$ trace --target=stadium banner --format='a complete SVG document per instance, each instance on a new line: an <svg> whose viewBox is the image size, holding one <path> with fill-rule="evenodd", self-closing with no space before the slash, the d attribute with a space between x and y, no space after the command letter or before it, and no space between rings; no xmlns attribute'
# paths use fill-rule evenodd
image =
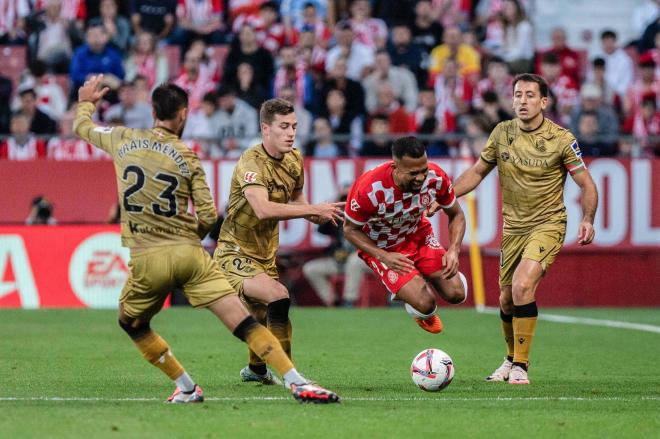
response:
<svg viewBox="0 0 660 439"><path fill-rule="evenodd" d="M46 161L16 162L0 161L0 173L3 183L13 189L0 194L0 223L23 223L28 214L31 200L37 195L44 195L54 203L54 217L61 223L102 223L107 220L110 207L117 201L113 164L105 161L91 162L68 162ZM660 245L660 159L626 159L598 158L588 160L589 169L599 189L600 201L595 223L596 239L591 249L656 248ZM334 200L343 186L349 185L365 171L383 162L383 160L357 159L313 160L306 160L305 191L308 200L313 203ZM493 171L476 190L479 246L483 249L494 251L498 248L502 227L500 194L497 182L497 172ZM328 244L327 237L316 233L315 226L303 220L293 220L282 223L280 236L281 248L296 250L320 248ZM225 208L229 195L231 178L236 161L219 160L203 162L212 194L221 212ZM577 229L581 214L579 189L569 176L565 192L565 199L568 215L566 246L570 249L578 249L576 242ZM454 179L472 163L468 160L452 159L431 159L437 163ZM438 230L444 230L445 215L437 215L432 220L437 231L439 220L443 222Z"/></svg>

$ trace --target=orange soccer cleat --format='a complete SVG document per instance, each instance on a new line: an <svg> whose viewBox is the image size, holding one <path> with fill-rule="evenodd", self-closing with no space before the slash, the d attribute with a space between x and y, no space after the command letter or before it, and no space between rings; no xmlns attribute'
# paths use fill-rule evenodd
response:
<svg viewBox="0 0 660 439"><path fill-rule="evenodd" d="M436 334L442 332L443 328L443 324L441 320L437 314L434 314L433 316L425 320L418 318L414 319L420 327L426 331L432 333Z"/></svg>

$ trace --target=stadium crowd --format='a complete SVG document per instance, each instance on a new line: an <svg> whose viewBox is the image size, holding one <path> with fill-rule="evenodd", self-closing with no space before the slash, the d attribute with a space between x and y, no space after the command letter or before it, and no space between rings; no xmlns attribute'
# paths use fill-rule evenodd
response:
<svg viewBox="0 0 660 439"><path fill-rule="evenodd" d="M516 73L533 72L543 75L551 87L546 117L572 130L586 156L660 156L660 1L646 0L631 13L639 37L633 42L621 42L614 31L603 29L600 35L600 54L590 60L585 51L568 47L566 31L559 26L552 31L550 48L534 44L534 27L525 10L525 0L150 0L3 0L0 12L0 50L3 54L0 81L0 159L25 160L44 158L59 160L104 160L104 153L71 135L77 89L90 74L103 73L105 84L112 89L98 111L102 124L144 128L151 127L150 92L163 81L171 80L189 92L191 114L182 137L202 158L235 158L258 139L258 108L265 99L276 96L294 102L298 119L298 144L307 157L390 156L389 139L404 133L417 133L425 141L430 156L477 157L494 125L511 117L511 80ZM20 57L17 70L7 72L11 57Z"/></svg>

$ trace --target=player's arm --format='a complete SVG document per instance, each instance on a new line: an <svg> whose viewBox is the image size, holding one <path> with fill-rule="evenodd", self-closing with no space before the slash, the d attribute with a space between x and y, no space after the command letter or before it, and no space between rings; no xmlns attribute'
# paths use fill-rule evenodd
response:
<svg viewBox="0 0 660 439"><path fill-rule="evenodd" d="M581 245L588 245L593 241L595 234L593 226L594 219L598 203L598 195L596 186L588 170L584 169L582 172L576 173L571 175L576 184L581 188L581 204L583 216L579 226L578 237L578 243Z"/></svg>
<svg viewBox="0 0 660 439"><path fill-rule="evenodd" d="M191 190L191 196L198 222L197 233L201 240L206 236L217 220L218 217L216 207L209 189L204 171L198 158L194 154L191 160L192 165Z"/></svg>
<svg viewBox="0 0 660 439"><path fill-rule="evenodd" d="M297 218L303 218L312 215L316 215L321 219L335 223L343 218L341 208L333 203L324 203L312 205L297 202L292 204L288 204L273 202L269 200L267 188L259 185L251 185L244 188L243 192L247 200L258 219L263 220L268 219L285 220Z"/></svg>
<svg viewBox="0 0 660 439"><path fill-rule="evenodd" d="M454 202L451 206L443 209L448 218L448 227L449 245L443 259L443 264L442 275L446 280L452 277L458 272L460 248L464 237L466 226L466 220L462 208L458 202Z"/></svg>
<svg viewBox="0 0 660 439"><path fill-rule="evenodd" d="M302 190L296 190L292 196L291 201L290 199L289 204L308 205L309 204ZM303 218L315 224L324 224L328 222L328 220L322 218L317 215L308 215ZM345 202L336 202L334 203L329 203L341 209L343 209Z"/></svg>
<svg viewBox="0 0 660 439"><path fill-rule="evenodd" d="M87 80L79 90L79 98L76 113L76 117L73 124L73 131L77 136L111 154L112 146L112 131L121 128L113 127L115 128L99 126L93 122L92 116L96 109L96 103L109 91L108 87L99 88L103 79L103 75L94 75Z"/></svg>
<svg viewBox="0 0 660 439"><path fill-rule="evenodd" d="M454 190L456 194L456 197L460 197L474 190L481 182L492 170L496 166L496 162L493 163L485 161L483 157L480 157L475 164L461 174L454 182Z"/></svg>

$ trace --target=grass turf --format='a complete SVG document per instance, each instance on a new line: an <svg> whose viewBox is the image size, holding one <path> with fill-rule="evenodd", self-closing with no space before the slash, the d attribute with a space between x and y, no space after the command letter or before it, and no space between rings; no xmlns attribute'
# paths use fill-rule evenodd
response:
<svg viewBox="0 0 660 439"><path fill-rule="evenodd" d="M516 433L533 437L653 437L660 429L660 348L660 334L621 329L540 321L533 348L530 387L484 382L483 378L500 364L503 352L498 316L466 310L440 310L446 327L444 335L425 334L401 309L344 310L295 308L291 314L294 325L294 359L300 371L342 395L343 403L330 406L298 405L283 388L239 382L238 372L248 358L244 346L229 334L209 312L170 308L157 316L152 325L170 344L176 356L202 386L209 401L199 406L172 406L161 403L175 387L158 370L146 363L117 325L115 312L84 310L0 310L0 437L141 437L283 437L409 437L432 433L447 437L510 437ZM408 369L414 355L428 346L443 349L451 355L457 368L454 382L441 393L423 393L412 384ZM659 310L553 310L549 313L660 325ZM74 400L51 400L57 396Z"/></svg>

